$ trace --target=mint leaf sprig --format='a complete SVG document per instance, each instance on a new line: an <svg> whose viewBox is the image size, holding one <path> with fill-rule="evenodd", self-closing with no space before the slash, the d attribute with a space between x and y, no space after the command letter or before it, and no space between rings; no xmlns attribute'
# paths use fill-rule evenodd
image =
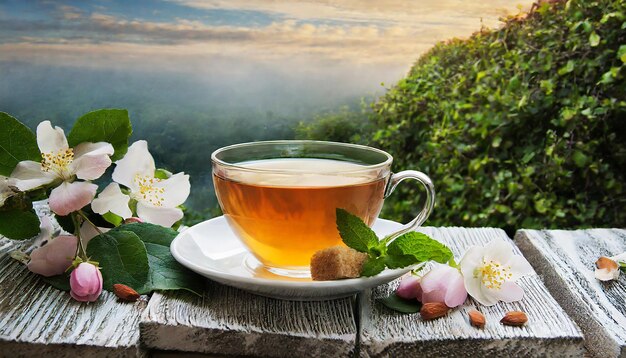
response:
<svg viewBox="0 0 626 358"><path fill-rule="evenodd" d="M385 240L379 240L375 233L358 217L341 208L336 208L336 224L343 242L349 247L360 252L367 253L368 257L363 266L361 276L371 277L378 274L388 267L392 269L401 268L427 261L434 261L444 264L453 259L453 255L448 247L422 233L414 232L405 233L389 243Z"/></svg>

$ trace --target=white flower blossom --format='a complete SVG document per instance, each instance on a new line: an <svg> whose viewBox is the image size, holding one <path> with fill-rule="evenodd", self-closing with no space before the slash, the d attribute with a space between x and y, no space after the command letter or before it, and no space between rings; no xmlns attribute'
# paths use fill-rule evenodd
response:
<svg viewBox="0 0 626 358"><path fill-rule="evenodd" d="M92 180L99 178L111 164L110 156L115 152L112 145L104 142L94 143L87 142L79 144L74 148L70 148L63 130L58 127L52 127L50 121L44 121L37 126L37 143L42 155L42 162L26 161L20 162L12 172L11 177L16 187L22 192L49 185L55 186L49 197L49 204L52 211L59 215L64 216L89 204L96 194L97 185L75 179Z"/></svg>
<svg viewBox="0 0 626 358"><path fill-rule="evenodd" d="M112 176L115 182L106 187L92 203L92 210L102 215L111 212L126 219L131 217L132 213L129 207L129 201L134 199L137 203L137 216L147 222L169 227L182 218L183 213L179 206L186 200L190 192L189 176L183 173L177 173L166 179L155 178L155 165L154 160L148 150L146 141L141 140L132 144L124 158L116 162L116 166ZM129 189L129 195L122 193L118 183Z"/></svg>
<svg viewBox="0 0 626 358"><path fill-rule="evenodd" d="M520 277L534 273L532 268L525 258L519 255L513 255L512 246L504 241L495 239L483 247L473 246L468 249L459 264L464 280L467 291L471 296L483 305L491 306L499 301L510 302L521 300L524 294L523 289L515 283Z"/></svg>

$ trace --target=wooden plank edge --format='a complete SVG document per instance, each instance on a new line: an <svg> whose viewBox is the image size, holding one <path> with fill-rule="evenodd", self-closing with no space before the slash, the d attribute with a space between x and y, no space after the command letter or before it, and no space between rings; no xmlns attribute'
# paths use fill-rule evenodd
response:
<svg viewBox="0 0 626 358"><path fill-rule="evenodd" d="M210 354L267 356L268 357L317 357L321 356L346 357L352 356L355 348L356 334L338 336L334 338L304 337L248 331L227 331L223 329L186 326L187 325L166 325L161 323L145 320L140 323L140 337L142 344L151 349L166 350L180 350L181 345L185 347L185 352L196 352Z"/></svg>
<svg viewBox="0 0 626 358"><path fill-rule="evenodd" d="M584 343L590 354L596 357L611 357L626 356L626 347L618 343L604 328L601 322L595 319L586 302L583 301L569 289L567 283L534 242L532 236L541 231L521 229L517 231L514 237L515 242L529 262L540 276L548 290L566 312L578 325L581 329L584 335Z"/></svg>
<svg viewBox="0 0 626 358"><path fill-rule="evenodd" d="M133 357L148 357L149 353L147 349L139 345L135 346L119 347L108 347L88 345L64 344L48 344L0 340L0 357L22 357L45 356L64 358L88 357L103 358L114 357L112 358Z"/></svg>

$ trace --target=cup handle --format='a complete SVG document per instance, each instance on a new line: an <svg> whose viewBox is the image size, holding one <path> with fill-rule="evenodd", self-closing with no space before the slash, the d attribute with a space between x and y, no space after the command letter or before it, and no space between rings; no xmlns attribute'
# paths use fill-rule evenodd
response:
<svg viewBox="0 0 626 358"><path fill-rule="evenodd" d="M425 174L419 171L407 170L391 175L385 193L384 198L387 198L394 190L399 183L406 179L415 179L423 185L426 191L426 198L424 207L412 221L405 225L398 231L386 236L384 240L388 243L405 233L413 230L423 224L429 216L434 206L435 198L435 190L431 179Z"/></svg>

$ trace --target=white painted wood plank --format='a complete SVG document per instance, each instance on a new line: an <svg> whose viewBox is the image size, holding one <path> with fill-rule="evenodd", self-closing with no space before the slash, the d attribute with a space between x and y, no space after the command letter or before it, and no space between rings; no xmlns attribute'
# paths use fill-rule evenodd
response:
<svg viewBox="0 0 626 358"><path fill-rule="evenodd" d="M446 317L431 321L423 321L418 314L401 314L388 309L375 300L387 296L394 291L400 281L398 280L365 293L360 298L361 311L360 354L364 357L433 356L474 357L511 355L518 356L582 356L584 352L582 333L549 293L537 275L533 274L522 279L520 283L526 292L523 301L508 304L500 303L491 307L481 306L470 298L463 306L451 310ZM488 228L440 228L424 227L419 230L448 245L458 260L470 245L483 245L493 239L504 240L512 245L515 251L520 253L503 230ZM527 313L530 321L523 327L502 326L499 322L506 312L513 310L520 310ZM475 307L485 315L487 323L484 329L478 329L470 326L467 313Z"/></svg>
<svg viewBox="0 0 626 358"><path fill-rule="evenodd" d="M27 270L25 266L10 257L10 252L18 248L26 250L30 243L26 242L13 241L0 237L0 357L28 356L50 354L55 357L73 357L79 356L98 357L131 357L145 355L145 350L139 347L139 318L146 305L145 301L130 303L119 302L113 294L104 292L96 303L80 303L72 299L68 293L57 290L46 284L36 275ZM45 214L45 208L38 207L41 214Z"/></svg>
<svg viewBox="0 0 626 358"><path fill-rule="evenodd" d="M515 240L528 259L543 277L547 287L564 308L579 325L585 335L586 346L593 355L600 357L626 357L626 275L621 275L619 280L603 283L594 278L595 262L600 256L612 256L626 251L626 229L591 229L569 231L561 230L521 230L516 233Z"/></svg>
<svg viewBox="0 0 626 358"><path fill-rule="evenodd" d="M353 299L349 298L330 301L312 302L302 302L278 300L255 295L219 284L208 281L202 298L184 292L172 293L154 293L140 322L142 341L148 347L154 349L221 354L265 356L270 357L311 357L330 356L335 357L350 356L355 349L356 327L353 312Z"/></svg>

